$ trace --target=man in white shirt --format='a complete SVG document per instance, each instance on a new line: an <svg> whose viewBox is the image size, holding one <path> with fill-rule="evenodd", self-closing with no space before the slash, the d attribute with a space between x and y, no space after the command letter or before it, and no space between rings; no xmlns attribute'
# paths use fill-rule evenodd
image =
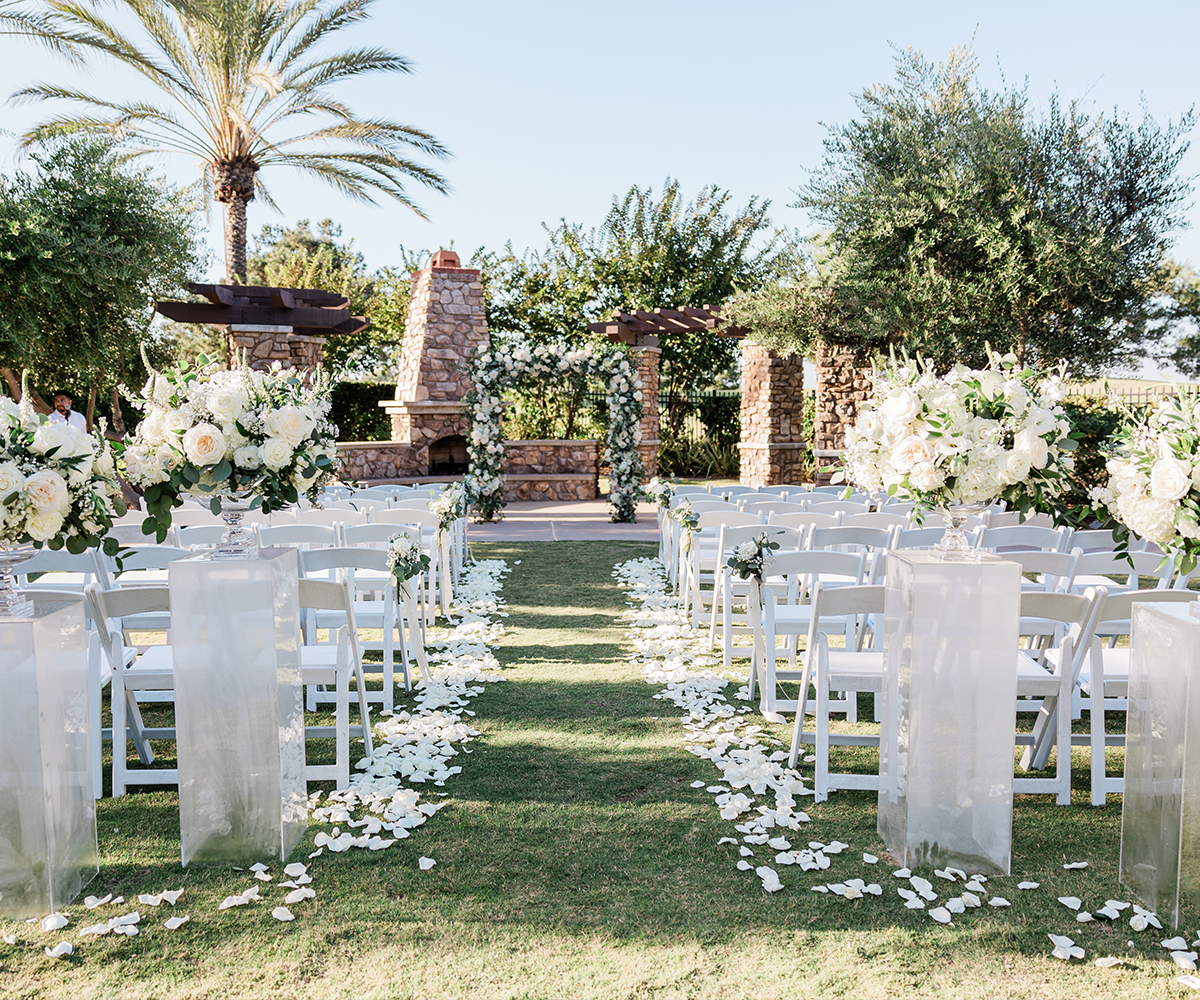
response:
<svg viewBox="0 0 1200 1000"><path fill-rule="evenodd" d="M53 398L54 409L49 416L50 421L64 422L80 431L86 433L86 420L83 414L73 411L73 395L67 390L61 389L56 391Z"/></svg>

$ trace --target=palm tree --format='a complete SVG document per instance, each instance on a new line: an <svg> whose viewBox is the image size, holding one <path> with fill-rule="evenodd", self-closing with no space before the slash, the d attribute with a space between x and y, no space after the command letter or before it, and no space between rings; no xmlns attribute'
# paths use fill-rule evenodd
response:
<svg viewBox="0 0 1200 1000"><path fill-rule="evenodd" d="M313 174L355 200L375 203L371 193L386 193L424 218L403 183L410 179L442 193L449 189L443 176L410 158L414 152L445 159L449 152L428 132L389 120L360 118L328 92L336 82L374 72L409 73L410 62L382 48L361 48L334 54L316 54L334 32L365 19L374 0L117 0L134 31L130 34L104 13L113 0L42 0L35 18L36 31L13 19L13 28L78 57L103 54L140 72L169 100L157 104L151 100L111 101L81 90L39 83L16 92L13 101L68 100L81 108L43 121L21 137L25 147L68 133L107 132L126 141L130 155L168 151L187 153L200 159L205 192L225 206L224 235L228 280L246 280L246 205L258 195L274 208L269 193L256 176L262 168L280 164ZM313 130L308 124L316 115L323 123Z"/></svg>

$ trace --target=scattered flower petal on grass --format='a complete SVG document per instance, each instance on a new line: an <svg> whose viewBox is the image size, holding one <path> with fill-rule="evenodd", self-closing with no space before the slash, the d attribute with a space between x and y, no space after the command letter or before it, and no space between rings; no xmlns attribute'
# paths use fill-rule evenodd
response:
<svg viewBox="0 0 1200 1000"><path fill-rule="evenodd" d="M1018 884L1017 888L1020 890L1028 890L1037 889L1040 885L1040 883L1031 881L1023 881Z"/></svg>
<svg viewBox="0 0 1200 1000"><path fill-rule="evenodd" d="M48 947L44 948L44 952L48 958L56 959L73 954L73 945L68 941L61 941L52 948Z"/></svg>
<svg viewBox="0 0 1200 1000"><path fill-rule="evenodd" d="M256 873L263 873L269 871L268 866L260 862L250 866L249 871Z"/></svg>
<svg viewBox="0 0 1200 1000"><path fill-rule="evenodd" d="M436 861L434 859L426 857L421 857L418 862L420 870L427 871L431 869L436 865Z"/></svg>
<svg viewBox="0 0 1200 1000"><path fill-rule="evenodd" d="M282 922L286 922L294 920L294 916L286 906L279 906L272 910L272 917L277 920Z"/></svg>
<svg viewBox="0 0 1200 1000"><path fill-rule="evenodd" d="M84 902L85 907L89 910L93 909L99 906L104 905L112 900L112 894L108 893L103 897L98 897L91 895L85 897Z"/></svg>
<svg viewBox="0 0 1200 1000"><path fill-rule="evenodd" d="M6 945L7 944L11 946L16 944L16 935L5 934L0 937Z"/></svg>
<svg viewBox="0 0 1200 1000"><path fill-rule="evenodd" d="M1047 934L1055 946L1052 952L1052 956L1061 960L1068 961L1073 958L1082 960L1086 954L1083 948L1076 946L1072 938L1063 935Z"/></svg>
<svg viewBox="0 0 1200 1000"><path fill-rule="evenodd" d="M1183 985L1194 990L1200 990L1200 977L1192 975L1183 975L1176 977L1176 980Z"/></svg>
<svg viewBox="0 0 1200 1000"><path fill-rule="evenodd" d="M1097 967L1104 968L1111 968L1116 966L1125 964L1125 959L1118 957L1108 956L1096 959L1094 963Z"/></svg>
<svg viewBox="0 0 1200 1000"><path fill-rule="evenodd" d="M1093 922L1095 918L1089 911L1083 911L1076 914L1075 918L1077 922L1082 923Z"/></svg>
<svg viewBox="0 0 1200 1000"><path fill-rule="evenodd" d="M174 906L179 898L183 895L184 891L182 888L178 890L165 890L160 893L162 901L166 902L173 906Z"/></svg>
<svg viewBox="0 0 1200 1000"><path fill-rule="evenodd" d="M1176 950L1171 952L1171 958L1179 967L1188 971L1196 971L1197 966L1196 963L1198 953L1194 951L1188 951Z"/></svg>
<svg viewBox="0 0 1200 1000"><path fill-rule="evenodd" d="M63 929L68 925L69 921L67 915L60 913L52 913L41 921L40 925L42 932L51 932Z"/></svg>
<svg viewBox="0 0 1200 1000"><path fill-rule="evenodd" d="M877 863L879 859L878 857L872 854L864 852L862 856L864 863L873 865Z"/></svg>
<svg viewBox="0 0 1200 1000"><path fill-rule="evenodd" d="M937 922L945 924L949 924L952 919L952 915L948 909L944 907L937 907L928 911L930 916Z"/></svg>
<svg viewBox="0 0 1200 1000"><path fill-rule="evenodd" d="M176 930L185 923L190 920L190 916L185 915L181 917L177 916L171 917L164 921L163 926L169 930Z"/></svg>
<svg viewBox="0 0 1200 1000"><path fill-rule="evenodd" d="M988 901L988 905L995 907L1006 907L1011 905L1007 899L998 896L992 898Z"/></svg>
<svg viewBox="0 0 1200 1000"><path fill-rule="evenodd" d="M1085 862L1076 862L1063 864L1062 869L1067 870L1084 869L1088 867L1088 862L1084 861Z"/></svg>
<svg viewBox="0 0 1200 1000"><path fill-rule="evenodd" d="M1063 897L1058 897L1058 902L1059 902L1070 910L1077 911L1082 906L1082 901L1078 897L1068 896Z"/></svg>

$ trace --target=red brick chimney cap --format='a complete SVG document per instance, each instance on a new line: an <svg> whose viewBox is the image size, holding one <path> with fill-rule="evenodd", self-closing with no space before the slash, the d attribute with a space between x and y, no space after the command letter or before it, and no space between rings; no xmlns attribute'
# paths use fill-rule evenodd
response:
<svg viewBox="0 0 1200 1000"><path fill-rule="evenodd" d="M461 268L461 264L459 256L455 252L450 250L441 249L433 255L432 262L432 267L437 268Z"/></svg>

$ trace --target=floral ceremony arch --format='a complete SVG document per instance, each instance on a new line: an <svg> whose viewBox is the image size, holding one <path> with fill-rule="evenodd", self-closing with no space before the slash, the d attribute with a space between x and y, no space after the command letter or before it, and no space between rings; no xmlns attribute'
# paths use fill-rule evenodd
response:
<svg viewBox="0 0 1200 1000"><path fill-rule="evenodd" d="M598 377L605 382L609 412L609 425L604 459L610 466L610 497L614 522L634 523L644 469L638 448L641 436L639 421L643 412L641 385L627 350L620 347L590 344L575 350L560 352L541 344L531 348L525 345L509 350L496 346L476 356L472 364L472 389L465 399L472 420L469 441L470 472L475 493L474 508L477 516L486 521L501 515L505 504L501 474L506 454L501 425L504 391L527 383L571 377Z"/></svg>

